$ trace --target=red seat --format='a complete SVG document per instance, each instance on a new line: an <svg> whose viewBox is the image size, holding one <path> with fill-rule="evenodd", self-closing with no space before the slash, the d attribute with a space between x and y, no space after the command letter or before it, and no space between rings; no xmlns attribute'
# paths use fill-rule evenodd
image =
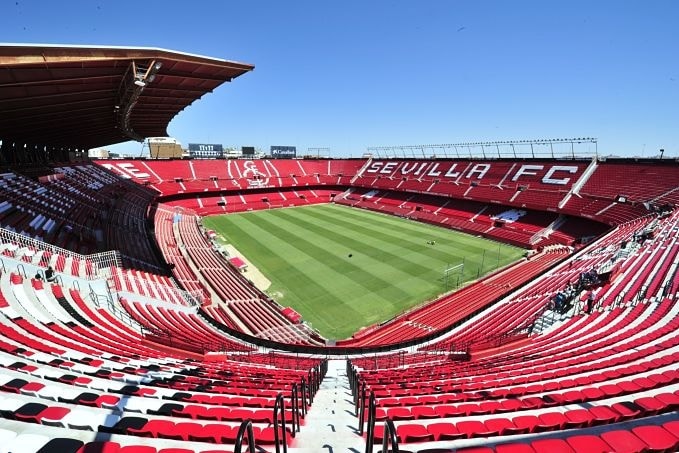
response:
<svg viewBox="0 0 679 453"><path fill-rule="evenodd" d="M517 431L511 434L516 434L531 433L536 431L536 428L540 421L535 415L521 415L512 418L512 421L517 428Z"/></svg>
<svg viewBox="0 0 679 453"><path fill-rule="evenodd" d="M617 422L620 418L620 414L614 411L607 406L593 406L588 409L593 418L592 423L594 425L599 425Z"/></svg>
<svg viewBox="0 0 679 453"><path fill-rule="evenodd" d="M665 404L669 409L674 410L679 408L679 396L674 393L666 392L657 394L653 397Z"/></svg>
<svg viewBox="0 0 679 453"><path fill-rule="evenodd" d="M661 401L653 397L648 396L635 399L634 402L635 404L643 409L643 416L650 416L655 415L662 412L667 408L665 404Z"/></svg>
<svg viewBox="0 0 679 453"><path fill-rule="evenodd" d="M79 448L76 453L119 453L121 447L119 443L111 441L92 441L94 442L89 442ZM153 453L155 453L155 449L153 449Z"/></svg>
<svg viewBox="0 0 679 453"><path fill-rule="evenodd" d="M172 409L172 415L176 417L182 417L194 419L202 418L203 416L207 414L207 408L203 406L189 404L185 406L180 409Z"/></svg>
<svg viewBox="0 0 679 453"><path fill-rule="evenodd" d="M666 430L659 426L653 425L646 425L642 426L638 426L632 429L632 433L649 446L648 451L654 453L660 453L676 451L676 448L679 447L679 439Z"/></svg>
<svg viewBox="0 0 679 453"><path fill-rule="evenodd" d="M413 420L414 418L413 414L412 414L410 409L405 407L393 407L386 410L387 417L395 421L400 420Z"/></svg>
<svg viewBox="0 0 679 453"><path fill-rule="evenodd" d="M248 419L251 419L253 413L253 409L238 408L234 408L229 412L228 417L228 421L236 421L241 422Z"/></svg>
<svg viewBox="0 0 679 453"><path fill-rule="evenodd" d="M553 438L555 439L541 439L530 442L533 449L534 449L536 453L576 453L569 445L565 440L559 439Z"/></svg>
<svg viewBox="0 0 679 453"><path fill-rule="evenodd" d="M460 433L464 433L468 438L481 437L485 437L493 435L497 435L498 434L488 430L484 423L478 420L463 420L456 423L456 427Z"/></svg>
<svg viewBox="0 0 679 453"><path fill-rule="evenodd" d="M434 436L429 432L425 426L417 424L402 424L397 427L398 438L400 438L402 443L417 442L430 441L434 440Z"/></svg>
<svg viewBox="0 0 679 453"><path fill-rule="evenodd" d="M424 419L437 418L440 416L436 412L434 407L430 406L415 406L410 409L412 416L416 419Z"/></svg>
<svg viewBox="0 0 679 453"><path fill-rule="evenodd" d="M587 427L593 423L594 418L590 412L586 409L575 409L573 410L568 410L564 412L564 416L566 417L567 421L564 427L566 429Z"/></svg>
<svg viewBox="0 0 679 453"><path fill-rule="evenodd" d="M465 411L457 407L457 405L440 405L435 407L435 411L439 417L444 418L458 416L465 415Z"/></svg>
<svg viewBox="0 0 679 453"><path fill-rule="evenodd" d="M612 451L611 447L599 437L594 435L577 435L566 438L567 442L576 453L608 453Z"/></svg>
<svg viewBox="0 0 679 453"><path fill-rule="evenodd" d="M479 411L480 411L484 414L492 414L496 412L501 406L499 402L490 400L492 401L484 401L480 403L479 404Z"/></svg>
<svg viewBox="0 0 679 453"><path fill-rule="evenodd" d="M558 430L563 429L568 420L566 418L562 413L558 412L549 412L538 415L539 422L536 427L536 432L549 431L554 430Z"/></svg>
<svg viewBox="0 0 679 453"><path fill-rule="evenodd" d="M231 413L231 409L227 407L209 407L203 412L198 411L196 414L196 418L202 420L218 420L223 421L229 419Z"/></svg>
<svg viewBox="0 0 679 453"><path fill-rule="evenodd" d="M520 400L512 399L506 399L508 400L501 401L499 406L496 411L497 413L506 412L514 412L522 407L522 403Z"/></svg>
<svg viewBox="0 0 679 453"><path fill-rule="evenodd" d="M577 390L570 390L561 394L561 402L564 404L573 404L582 402L585 398L585 395L581 392Z"/></svg>
<svg viewBox="0 0 679 453"><path fill-rule="evenodd" d="M158 453L155 447L144 445L132 445L130 446L121 446L117 453ZM100 453L104 453L103 451ZM108 451L105 452L108 453Z"/></svg>
<svg viewBox="0 0 679 453"><path fill-rule="evenodd" d="M465 433L460 433L454 424L443 422L438 423L431 423L427 425L428 432L434 436L434 440L438 441L462 439L467 437Z"/></svg>
<svg viewBox="0 0 679 453"><path fill-rule="evenodd" d="M275 444L275 432L273 427L266 427L268 428L263 428L258 432L254 431L255 437L259 443L267 444ZM279 427L279 442L282 443L283 439L283 431L281 427ZM377 427L382 425L378 425L375 427L377 431Z"/></svg>
<svg viewBox="0 0 679 453"><path fill-rule="evenodd" d="M605 397L613 397L621 395L625 393L618 385L612 384L604 384L599 387L599 390L604 393Z"/></svg>
<svg viewBox="0 0 679 453"><path fill-rule="evenodd" d="M510 419L506 418L494 418L490 419L485 419L484 423L488 431L497 433L499 435L514 434L518 429Z"/></svg>
<svg viewBox="0 0 679 453"><path fill-rule="evenodd" d="M517 443L510 443L506 444L500 444L495 447L495 453L535 453L535 451L529 444Z"/></svg>
<svg viewBox="0 0 679 453"><path fill-rule="evenodd" d="M525 409L539 409L545 406L545 402L542 398L538 397L526 397L521 399L522 403L522 404Z"/></svg>
<svg viewBox="0 0 679 453"><path fill-rule="evenodd" d="M633 453L646 451L647 445L636 436L629 431L623 430L615 430L601 433L600 436L616 453Z"/></svg>
<svg viewBox="0 0 679 453"><path fill-rule="evenodd" d="M128 427L126 428L127 434L130 434L145 437L161 437L161 432L164 437L180 440L183 440L181 435L175 435L174 430L175 425L172 421L155 419L147 422L140 428ZM166 433L169 437L165 436Z"/></svg>
<svg viewBox="0 0 679 453"><path fill-rule="evenodd" d="M654 388L657 384L656 382L646 377L638 377L633 379L632 378L632 382L643 390L649 390Z"/></svg>
<svg viewBox="0 0 679 453"><path fill-rule="evenodd" d="M229 443L234 442L237 436L237 428L223 424L206 424L200 428L196 428L189 435L189 440L202 442L225 443Z"/></svg>
<svg viewBox="0 0 679 453"><path fill-rule="evenodd" d="M479 410L479 405L476 403L460 403L462 404L458 404L458 409L462 411L464 415L470 415L474 413L478 414L480 409Z"/></svg>
<svg viewBox="0 0 679 453"><path fill-rule="evenodd" d="M584 397L587 401L591 401L600 399L605 397L606 396L603 391L598 388L594 387L589 387L582 389L581 392Z"/></svg>
<svg viewBox="0 0 679 453"><path fill-rule="evenodd" d="M638 417L642 412L642 408L641 408L632 402L624 401L623 402L615 403L610 407L621 415L621 420L626 420Z"/></svg>
<svg viewBox="0 0 679 453"><path fill-rule="evenodd" d="M676 437L679 438L679 420L674 420L665 423L661 426L666 430L672 434Z"/></svg>

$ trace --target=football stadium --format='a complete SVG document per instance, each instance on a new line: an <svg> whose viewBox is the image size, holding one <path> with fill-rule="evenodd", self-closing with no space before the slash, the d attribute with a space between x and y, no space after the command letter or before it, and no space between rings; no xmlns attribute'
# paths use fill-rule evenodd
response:
<svg viewBox="0 0 679 453"><path fill-rule="evenodd" d="M597 137L533 139L370 147L361 156L325 156L325 149L302 151L293 146L239 147L234 154L218 143L182 144L167 137L170 121L194 103L204 103L221 90L237 91L255 65L154 47L20 44L1 44L0 53L0 453L46 453L407 452L432 453L679 452L679 160L670 156L618 157L601 154ZM87 151L131 140L149 147L145 155L89 155Z"/></svg>

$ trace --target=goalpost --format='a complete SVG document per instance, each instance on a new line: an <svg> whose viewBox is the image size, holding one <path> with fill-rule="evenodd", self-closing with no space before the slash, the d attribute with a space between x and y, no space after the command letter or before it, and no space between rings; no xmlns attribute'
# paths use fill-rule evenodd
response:
<svg viewBox="0 0 679 453"><path fill-rule="evenodd" d="M443 275L445 282L445 291L447 292L449 288L449 278L455 271L459 269L459 271L457 274L456 284L456 288L459 287L460 279L464 271L464 266L465 264L463 259L462 263L452 266L448 265L444 270Z"/></svg>

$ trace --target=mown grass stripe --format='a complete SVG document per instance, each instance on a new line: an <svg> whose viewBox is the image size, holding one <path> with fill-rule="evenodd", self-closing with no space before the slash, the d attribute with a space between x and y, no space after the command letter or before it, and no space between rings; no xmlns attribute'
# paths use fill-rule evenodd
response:
<svg viewBox="0 0 679 453"><path fill-rule="evenodd" d="M425 225L402 219L398 219L403 227L400 231L396 228L384 229L379 227L385 224L381 222L377 225L364 217L360 217L361 221L362 232L369 232L384 241L391 243L397 243L402 247L416 253L422 253L425 248L427 256L438 259L442 263L449 263L451 255L475 259L480 256L485 246L477 241L468 241L468 235L461 239L454 236L443 234L437 234L435 239L430 235L426 235L416 229L408 228L410 223L420 227ZM343 215L345 210L341 211L331 217L339 225L347 226L354 224L349 220L345 220ZM428 247L426 243L429 240L437 240L436 246ZM349 209L348 217L353 217L351 214L358 209ZM318 212L309 212L308 215L318 217ZM405 235L403 229L414 233ZM446 233L447 231L441 228L436 228Z"/></svg>
<svg viewBox="0 0 679 453"><path fill-rule="evenodd" d="M340 256L328 246L327 238L318 235L307 228L303 235L298 233L298 229L289 230L264 218L259 218L259 225L280 239L284 239L290 243L300 244L296 246L300 252L315 259L319 263L340 274L349 274L355 284L362 286L366 290L372 292L382 292L385 302L389 303L390 293L396 297L398 291L394 289L392 284L372 273L364 266L359 266L346 255ZM316 239L322 242L323 246L304 238L312 235L316 235ZM277 217L275 212L272 217ZM288 221L288 226L292 225Z"/></svg>
<svg viewBox="0 0 679 453"><path fill-rule="evenodd" d="M244 249L249 249L253 247L259 250L257 265L274 280L294 281L304 287L304 297L299 298L294 294L290 294L292 304L306 319L313 318L313 323L316 328L327 331L336 329L337 323L344 319L352 320L361 317L362 313L344 302L343 298L328 290L327 285L322 285L323 278L319 275L314 275L295 266L291 266L288 261L282 260L280 256L293 256L299 253L299 249L287 243L280 243L275 247L271 247L271 240L277 240L268 231L259 227L258 223L245 216L240 216L239 220L231 223L228 228L230 233L239 238L239 245ZM311 316L319 304L322 304L330 317L325 316L321 317ZM262 258L268 255L270 259ZM245 239L249 238L250 243ZM331 315L335 312L336 316ZM322 326L318 326L319 322Z"/></svg>
<svg viewBox="0 0 679 453"><path fill-rule="evenodd" d="M392 271L405 277L409 275L420 275L431 271L431 267L426 267L414 262L409 267L407 275L397 266L403 259L403 255L399 256L388 249L392 248L387 244L383 247L377 247L373 244L378 243L387 242L377 236L370 236L368 240L364 240L354 239L361 236L355 234L355 230L345 223L341 223L337 222L333 224L334 228L327 227L327 222L323 222L323 216L309 215L312 212L306 211L298 216L284 213L281 211L280 215L291 223L314 233L321 238L325 238L334 242L343 244L348 250L358 254L365 255L376 261L380 264L391 267ZM316 223L311 222L306 219L316 219ZM354 236L350 236L353 229Z"/></svg>
<svg viewBox="0 0 679 453"><path fill-rule="evenodd" d="M447 229L349 207L330 205L317 205L290 209L259 211L204 219L205 225L223 234L272 281L271 292L283 294L283 298L275 297L282 304L294 307L324 335L330 338L346 338L362 326L385 320L413 305L442 293L445 289L444 268L465 260L465 278L475 278L481 274L481 260L485 271L495 267L499 251L501 264L519 257L522 250ZM451 276L449 288L455 285L458 276ZM426 240L437 240L437 245L433 247L426 244Z"/></svg>

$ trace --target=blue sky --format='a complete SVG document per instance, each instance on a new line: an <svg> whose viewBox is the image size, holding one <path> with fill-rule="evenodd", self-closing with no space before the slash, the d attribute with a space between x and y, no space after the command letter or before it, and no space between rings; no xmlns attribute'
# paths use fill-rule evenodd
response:
<svg viewBox="0 0 679 453"><path fill-rule="evenodd" d="M115 45L159 47L255 64L255 70L216 90L176 116L167 131L183 143L221 143L227 146L253 145L266 149L271 145L296 145L300 153L311 147L329 147L333 155L361 155L369 146L406 145L543 138L598 137L600 154L651 156L664 147L667 156L679 157L679 1L365 1L152 1L80 1L6 0L0 3L0 42ZM138 155L142 147L135 142L115 148Z"/></svg>

